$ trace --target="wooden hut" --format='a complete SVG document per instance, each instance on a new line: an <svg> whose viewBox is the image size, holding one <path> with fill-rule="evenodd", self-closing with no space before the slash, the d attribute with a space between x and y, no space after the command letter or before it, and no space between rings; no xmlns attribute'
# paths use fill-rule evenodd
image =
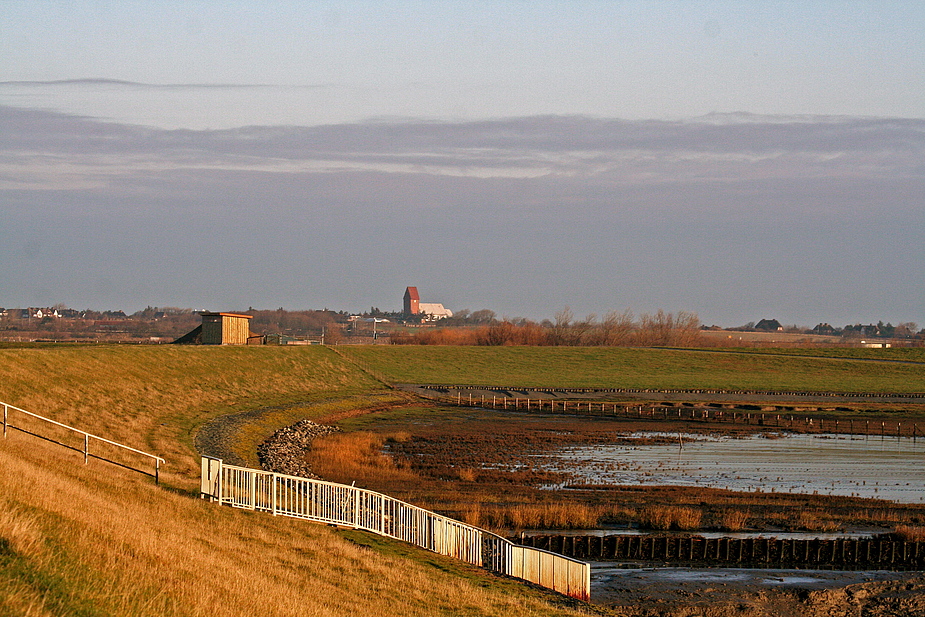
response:
<svg viewBox="0 0 925 617"><path fill-rule="evenodd" d="M201 313L202 320L201 343L205 345L246 345L250 336L249 321L253 316L245 314L218 312Z"/></svg>

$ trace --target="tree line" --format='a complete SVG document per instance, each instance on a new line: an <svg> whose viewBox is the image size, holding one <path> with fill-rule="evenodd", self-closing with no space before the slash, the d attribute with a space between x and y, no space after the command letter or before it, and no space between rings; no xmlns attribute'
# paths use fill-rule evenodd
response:
<svg viewBox="0 0 925 617"><path fill-rule="evenodd" d="M508 320L497 320L480 311L479 319L485 321L464 327L460 324L446 324L442 327L418 331L395 331L390 334L392 344L501 346L508 345L561 346L694 346L701 344L701 324L697 315L689 312L670 313L660 310L655 313L641 315L637 318L629 311L609 313L599 320L595 314L577 320L567 307L555 315L555 320L544 320L539 323L524 319ZM463 320L454 316L457 322Z"/></svg>

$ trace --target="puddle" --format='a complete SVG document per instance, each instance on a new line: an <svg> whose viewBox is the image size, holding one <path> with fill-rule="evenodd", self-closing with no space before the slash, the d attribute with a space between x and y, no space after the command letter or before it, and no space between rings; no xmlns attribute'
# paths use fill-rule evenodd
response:
<svg viewBox="0 0 925 617"><path fill-rule="evenodd" d="M756 491L864 497L914 504L925 503L925 440L902 437L819 434L789 434L775 433L738 437L653 433L629 435L641 440L672 435L676 443L599 445L570 447L535 457L537 468L569 474L571 483L611 485L666 485L716 488L746 492Z"/></svg>
<svg viewBox="0 0 925 617"><path fill-rule="evenodd" d="M728 568L705 569L660 567L656 568L635 568L616 563L597 562L592 564L591 575L593 587L603 588L618 585L674 584L672 585L726 583L743 583L755 586L771 586L776 587L791 586L823 588L879 580L888 580L907 575L893 572L881 571L790 570L763 570Z"/></svg>

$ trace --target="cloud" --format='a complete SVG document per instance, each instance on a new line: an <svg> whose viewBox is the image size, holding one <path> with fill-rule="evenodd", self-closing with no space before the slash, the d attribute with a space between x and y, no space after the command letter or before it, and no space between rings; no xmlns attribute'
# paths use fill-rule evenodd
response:
<svg viewBox="0 0 925 617"><path fill-rule="evenodd" d="M36 155L68 160L104 175L121 166L125 173L163 169L222 169L286 173L377 172L499 178L534 178L550 175L579 177L604 184L637 185L660 182L765 180L771 178L921 178L924 172L925 120L852 118L761 118L740 115L714 115L685 122L608 120L583 117L542 117L472 122L373 122L311 127L249 127L221 130L168 130L109 123L48 112L0 107L0 119L6 127L0 145L8 166L19 156L27 168L36 169Z"/></svg>
<svg viewBox="0 0 925 617"><path fill-rule="evenodd" d="M0 305L17 306L55 290L59 301L83 307L205 306L220 309L262 306L362 308L398 306L403 287L414 283L451 308L490 308L502 314L544 318L568 303L577 314L615 310L693 310L709 323L736 325L770 316L787 323L847 323L852 320L925 321L920 302L925 284L908 274L925 266L925 121L869 118L713 115L684 122L632 121L569 116L535 117L473 122L383 121L312 127L283 126L209 130L165 130L38 110L0 107L0 263Z"/></svg>

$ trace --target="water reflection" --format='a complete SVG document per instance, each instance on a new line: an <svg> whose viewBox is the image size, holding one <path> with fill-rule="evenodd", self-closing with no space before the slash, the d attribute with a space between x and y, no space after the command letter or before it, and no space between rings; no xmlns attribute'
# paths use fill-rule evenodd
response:
<svg viewBox="0 0 925 617"><path fill-rule="evenodd" d="M705 487L733 490L815 494L885 499L902 503L925 503L925 440L905 437L892 437L822 434L765 434L742 437L711 436L688 434L637 433L630 436L641 440L671 436L673 443L604 445L571 447L538 458L538 467L569 474L575 482L590 484L661 485Z"/></svg>

